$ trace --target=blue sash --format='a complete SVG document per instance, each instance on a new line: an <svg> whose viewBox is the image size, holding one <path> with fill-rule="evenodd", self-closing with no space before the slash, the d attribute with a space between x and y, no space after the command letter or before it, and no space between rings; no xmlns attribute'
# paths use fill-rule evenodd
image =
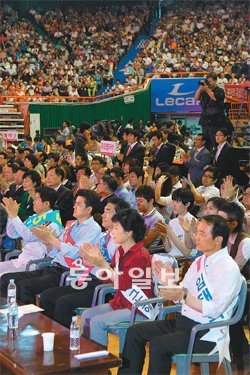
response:
<svg viewBox="0 0 250 375"><path fill-rule="evenodd" d="M56 211L51 211L40 214L35 214L29 217L24 223L28 228L30 228L42 225L49 222L52 222L56 224L62 229L63 229L59 210L54 210Z"/></svg>
<svg viewBox="0 0 250 375"><path fill-rule="evenodd" d="M111 259L108 252L107 247L109 241L111 237L109 233L106 233L100 238L99 243L100 247L100 251L107 262L110 263L111 261Z"/></svg>

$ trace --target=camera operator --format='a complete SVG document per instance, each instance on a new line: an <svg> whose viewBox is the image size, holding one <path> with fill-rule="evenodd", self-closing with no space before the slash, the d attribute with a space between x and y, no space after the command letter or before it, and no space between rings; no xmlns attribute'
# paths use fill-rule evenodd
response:
<svg viewBox="0 0 250 375"><path fill-rule="evenodd" d="M225 94L223 89L217 86L216 82L217 78L216 74L210 72L207 76L205 81L199 81L199 87L195 94L195 99L201 101L202 111L201 116L199 122L203 129L203 134L206 140L206 145L211 148L216 146L215 137L215 133L219 128L224 126L224 102Z"/></svg>

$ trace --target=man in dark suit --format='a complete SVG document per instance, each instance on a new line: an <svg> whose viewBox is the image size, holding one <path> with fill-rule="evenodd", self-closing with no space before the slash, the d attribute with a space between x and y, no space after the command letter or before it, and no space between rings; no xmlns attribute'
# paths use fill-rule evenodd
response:
<svg viewBox="0 0 250 375"><path fill-rule="evenodd" d="M197 187L201 185L201 179L204 173L204 168L209 165L211 160L211 156L210 152L206 149L205 144L206 140L202 134L197 134L195 138L195 145L194 150L192 150L190 154L186 154L182 155L182 158L184 162L184 167L185 165L188 169L188 173L190 174L191 180L195 187Z"/></svg>
<svg viewBox="0 0 250 375"><path fill-rule="evenodd" d="M226 176L231 175L237 179L240 171L238 161L235 154L233 149L227 140L229 134L227 128L222 128L217 130L215 137L216 142L218 146L214 148L212 152L213 162L214 166L216 166L220 172L220 177L222 178Z"/></svg>
<svg viewBox="0 0 250 375"><path fill-rule="evenodd" d="M90 124L89 124L85 122L81 124L80 123L79 131L76 136L75 141L75 156L81 155L83 158L86 164L88 165L88 157L87 153L89 144L90 136L89 134Z"/></svg>
<svg viewBox="0 0 250 375"><path fill-rule="evenodd" d="M121 161L125 162L131 159L136 159L142 166L144 162L144 155L145 151L143 146L142 145L139 141L139 135L140 135L137 130L132 129L128 129L127 140L128 144L125 150L124 151L123 160Z"/></svg>
<svg viewBox="0 0 250 375"><path fill-rule="evenodd" d="M17 164L13 163L8 163L7 166L6 164L2 170L2 171L4 175L1 179L0 183L1 187L1 192L0 190L1 197L1 201L3 197L4 197L8 198L13 196L11 195L16 189L15 178L15 174L17 171L19 166Z"/></svg>
<svg viewBox="0 0 250 375"><path fill-rule="evenodd" d="M21 203L22 198L24 193L23 186L23 177L24 173L28 171L28 168L24 167L18 166L15 172L14 173L14 180L15 182L9 186L8 198L9 197L10 197L17 201L17 203Z"/></svg>
<svg viewBox="0 0 250 375"><path fill-rule="evenodd" d="M172 165L175 153L175 146L168 142L167 141L165 145L163 142L163 137L162 132L158 130L151 133L151 139L155 148L155 152L153 160L153 167L156 168L156 166L160 163L167 163L168 165Z"/></svg>
<svg viewBox="0 0 250 375"><path fill-rule="evenodd" d="M61 217L63 226L65 226L66 222L73 219L73 197L72 193L69 189L62 185L62 181L64 177L64 170L58 167L54 167L49 169L47 174L46 181L46 185L49 187L53 188L57 193L57 198L55 204L55 209L59 209Z"/></svg>

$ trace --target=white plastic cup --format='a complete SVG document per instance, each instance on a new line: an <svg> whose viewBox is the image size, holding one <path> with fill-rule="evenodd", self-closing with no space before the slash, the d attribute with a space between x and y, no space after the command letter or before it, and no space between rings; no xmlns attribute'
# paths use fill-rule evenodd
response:
<svg viewBox="0 0 250 375"><path fill-rule="evenodd" d="M47 352L49 351L53 351L54 345L54 339L55 333L51 332L47 332L42 334L43 340L43 350Z"/></svg>

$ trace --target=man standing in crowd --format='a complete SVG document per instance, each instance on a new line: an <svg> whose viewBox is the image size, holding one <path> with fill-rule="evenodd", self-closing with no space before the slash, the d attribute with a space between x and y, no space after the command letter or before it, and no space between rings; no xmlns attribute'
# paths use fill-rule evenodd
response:
<svg viewBox="0 0 250 375"><path fill-rule="evenodd" d="M126 162L126 161L131 159L135 159L139 162L141 166L143 166L144 158L144 152L145 152L144 148L140 142L139 141L139 133L135 130L131 128L130 127L127 131L127 140L128 144L125 150L124 151L124 155L120 154L120 156L118 157L120 161Z"/></svg>
<svg viewBox="0 0 250 375"><path fill-rule="evenodd" d="M156 168L158 164L163 162L169 164L167 165L172 165L176 149L175 150L175 146L168 142L165 145L163 142L163 136L161 131L153 131L151 135L151 139L155 148L155 153L152 161L154 168Z"/></svg>
<svg viewBox="0 0 250 375"><path fill-rule="evenodd" d="M239 168L238 163L237 156L230 144L227 141L229 134L227 128L219 128L215 134L215 138L217 145L212 151L213 163L216 168L220 171L220 177L222 178L230 175L236 178L236 181L239 174Z"/></svg>
<svg viewBox="0 0 250 375"><path fill-rule="evenodd" d="M217 81L217 77L215 73L209 73L206 78L206 80L201 82L198 89L195 94L195 99L201 101L202 111L199 123L202 127L204 136L209 147L215 146L215 134L218 129L224 126L224 104L225 94L223 89L217 86L216 81Z"/></svg>
<svg viewBox="0 0 250 375"><path fill-rule="evenodd" d="M91 125L85 122L79 125L79 131L76 136L75 141L75 156L79 155L83 155L82 156L86 164L88 164L88 155L87 153L89 148L90 138L90 134L89 130Z"/></svg>
<svg viewBox="0 0 250 375"><path fill-rule="evenodd" d="M205 139L203 135L201 134L197 134L195 138L195 146L193 152L192 150L190 154L181 154L182 159L184 162L184 166L188 167L188 172L190 175L191 180L193 183L195 187L200 186L201 182L201 179L204 173L204 168L210 164L211 156L210 152L209 152L205 146Z"/></svg>

